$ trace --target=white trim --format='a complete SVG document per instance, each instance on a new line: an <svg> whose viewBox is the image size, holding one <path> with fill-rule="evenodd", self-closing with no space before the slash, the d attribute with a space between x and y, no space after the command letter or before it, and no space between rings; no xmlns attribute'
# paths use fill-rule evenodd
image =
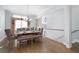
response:
<svg viewBox="0 0 79 59"><path fill-rule="evenodd" d="M74 43L79 42L79 40L78 39L74 39L73 41L72 39L72 43Z"/></svg>
<svg viewBox="0 0 79 59"><path fill-rule="evenodd" d="M51 40L53 40L60 43L64 45L64 47L68 48L69 50L72 46L68 44L64 41L62 42L58 40L54 40L54 38L46 36L44 36L50 39ZM77 41L76 40L76 42L77 42ZM78 40L78 42L79 42L79 41Z"/></svg>
<svg viewBox="0 0 79 59"><path fill-rule="evenodd" d="M50 39L63 44L63 45L67 45L64 41L62 42L58 40L54 40L54 38L46 36L44 36Z"/></svg>
<svg viewBox="0 0 79 59"><path fill-rule="evenodd" d="M0 42L2 42L2 41L6 36L5 34L4 36L0 38Z"/></svg>
<svg viewBox="0 0 79 59"><path fill-rule="evenodd" d="M64 9L64 35L66 44L66 48L71 48L72 46L72 22L71 17L72 19L71 14L71 6L66 6Z"/></svg>

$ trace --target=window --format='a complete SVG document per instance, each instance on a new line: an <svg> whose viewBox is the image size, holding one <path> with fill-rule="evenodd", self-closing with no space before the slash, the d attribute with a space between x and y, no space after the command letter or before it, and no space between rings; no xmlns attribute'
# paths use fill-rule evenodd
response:
<svg viewBox="0 0 79 59"><path fill-rule="evenodd" d="M42 19L42 24L46 24L47 23L46 19L47 20L45 16L43 16Z"/></svg>
<svg viewBox="0 0 79 59"><path fill-rule="evenodd" d="M27 27L27 22L26 21L22 21L21 26L22 24L22 28L27 28L28 26Z"/></svg>
<svg viewBox="0 0 79 59"><path fill-rule="evenodd" d="M11 17L15 18L15 26L14 24L15 28L14 27L15 32L18 28L25 28L30 27L30 23L32 19L31 19L26 16L16 15L14 15Z"/></svg>
<svg viewBox="0 0 79 59"><path fill-rule="evenodd" d="M27 28L28 26L26 21L22 20L15 20L15 30L17 30L17 28Z"/></svg>

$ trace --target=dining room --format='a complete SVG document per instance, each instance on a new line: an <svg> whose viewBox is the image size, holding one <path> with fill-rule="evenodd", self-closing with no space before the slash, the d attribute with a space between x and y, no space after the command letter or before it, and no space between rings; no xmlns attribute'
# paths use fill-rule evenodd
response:
<svg viewBox="0 0 79 59"><path fill-rule="evenodd" d="M79 28L78 24L79 20L78 22L78 16L73 14L76 14L74 13L79 14L79 10L78 12L79 6L73 6L67 5L69 6L61 5L63 6L59 5L54 6L56 5L2 5L0 9L1 22L0 23L0 52L26 52L24 53L29 52L35 52L33 53L42 52L40 53L47 52L79 52L79 50L75 50L78 48L78 43L75 44L75 42L78 42L78 38L79 38L77 34L78 34L78 26ZM72 18L70 17L73 16ZM72 14L71 12L72 10Z"/></svg>
<svg viewBox="0 0 79 59"><path fill-rule="evenodd" d="M71 0L66 1L62 0L64 1L58 0L59 1L49 0L31 0L32 1L28 0L3 0L1 1L0 2L0 58L4 59L8 58L9 59L28 59L38 59L42 58L47 59L54 59L52 58L59 59L65 59L69 58L72 59L76 57L77 59L78 57L78 55L72 53L79 53L79 5L78 1L69 1Z"/></svg>

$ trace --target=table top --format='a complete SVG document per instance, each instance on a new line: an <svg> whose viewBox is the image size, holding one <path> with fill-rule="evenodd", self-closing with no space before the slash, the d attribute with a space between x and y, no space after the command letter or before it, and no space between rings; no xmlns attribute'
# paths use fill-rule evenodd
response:
<svg viewBox="0 0 79 59"><path fill-rule="evenodd" d="M40 33L40 31L21 31L19 32L15 32L15 35L26 34L31 34Z"/></svg>

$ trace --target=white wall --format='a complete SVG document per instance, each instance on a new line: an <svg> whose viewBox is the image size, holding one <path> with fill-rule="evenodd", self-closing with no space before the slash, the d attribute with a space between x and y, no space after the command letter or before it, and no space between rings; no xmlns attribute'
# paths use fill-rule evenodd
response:
<svg viewBox="0 0 79 59"><path fill-rule="evenodd" d="M64 30L64 10L62 9L60 9L54 12L50 12L52 13L48 15L46 15L47 21L47 29L59 29ZM48 37L54 40L59 42L64 43L66 41L64 39L60 39L64 37L64 31L52 30L46 30L46 34L45 32L46 37Z"/></svg>
<svg viewBox="0 0 79 59"><path fill-rule="evenodd" d="M79 5L77 6L72 6L72 30L79 30ZM74 43L75 42L79 42L79 31L72 33L72 42Z"/></svg>
<svg viewBox="0 0 79 59"><path fill-rule="evenodd" d="M36 17L38 16L34 15L29 15L29 18L33 19L31 21L31 27L36 27Z"/></svg>
<svg viewBox="0 0 79 59"><path fill-rule="evenodd" d="M72 30L79 30L79 6L72 6Z"/></svg>
<svg viewBox="0 0 79 59"><path fill-rule="evenodd" d="M64 40L64 31L58 31L58 30L48 30L48 29L60 29L60 30L64 30L64 9L63 6L56 6L54 9L52 8L46 11L46 12L43 12L41 16L45 16L47 21L47 29L45 30L45 37L51 38L51 39L63 43L66 41ZM59 9L58 7L60 7ZM62 37L63 39L61 39ZM62 8L61 8L62 7ZM39 24L40 25L40 24Z"/></svg>
<svg viewBox="0 0 79 59"><path fill-rule="evenodd" d="M47 28L52 29L64 29L64 10L62 8L54 10L56 9L54 8L55 9L51 8L53 9L48 10L45 12L43 12L41 16L46 16L47 22ZM64 31L48 30L44 30L47 32L45 32L45 36L50 38L54 40L65 44L65 40L66 41L64 37ZM72 14L71 13L72 17L71 15L72 18L72 31L77 30L79 30L79 6L72 6L72 10L71 8L72 12L71 10ZM75 41L79 41L79 35L78 37L79 32L74 32L76 33L72 33L72 42ZM40 22L39 26L41 24Z"/></svg>
<svg viewBox="0 0 79 59"><path fill-rule="evenodd" d="M51 30L46 30L45 35L47 37L52 39L53 40L57 41L61 43L64 43L65 42L64 37L64 31Z"/></svg>
<svg viewBox="0 0 79 59"><path fill-rule="evenodd" d="M64 19L63 21L64 17L64 10L62 9L60 9L54 12L50 12L52 13L48 15L46 15L47 23L47 28L52 29L64 29Z"/></svg>
<svg viewBox="0 0 79 59"><path fill-rule="evenodd" d="M54 7L53 7L48 10L47 10L41 14L37 16L39 16L39 21L38 19L39 24L37 25L41 25L40 21L43 22L41 21L43 16L47 17L46 18L47 24L47 28L54 29L60 29L64 30L64 8L63 7L65 6L56 6Z"/></svg>
<svg viewBox="0 0 79 59"><path fill-rule="evenodd" d="M6 10L5 11L5 27L6 29L10 29L11 25L11 21L12 13L10 11Z"/></svg>
<svg viewBox="0 0 79 59"><path fill-rule="evenodd" d="M4 11L1 7L0 10L0 42L3 38L4 40L5 35L5 31L4 33L5 27L5 9Z"/></svg>

